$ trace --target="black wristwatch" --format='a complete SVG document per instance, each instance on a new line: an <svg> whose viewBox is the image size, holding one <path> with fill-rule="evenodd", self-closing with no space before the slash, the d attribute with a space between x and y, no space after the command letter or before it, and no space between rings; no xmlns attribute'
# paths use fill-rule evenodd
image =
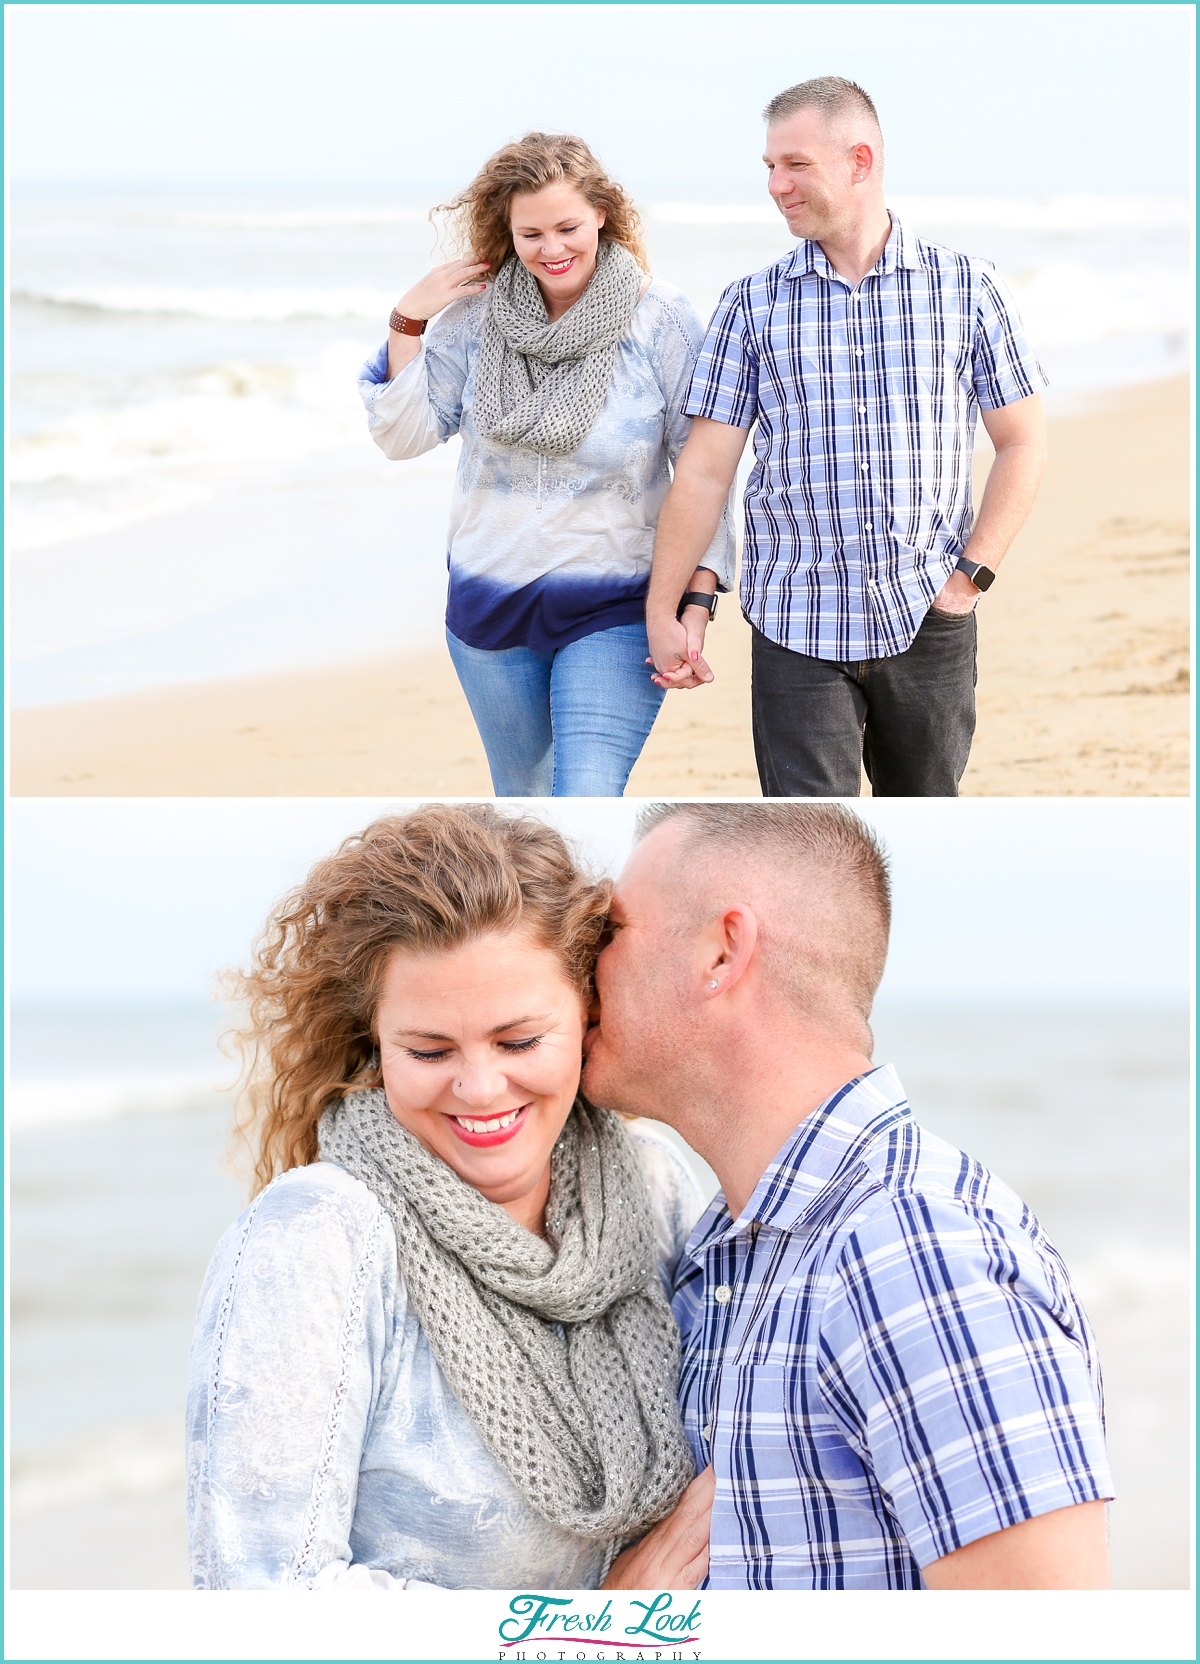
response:
<svg viewBox="0 0 1200 1664"><path fill-rule="evenodd" d="M974 562L964 557L960 557L956 564L955 570L964 572L979 591L985 591L995 582L997 572L981 563Z"/></svg>
<svg viewBox="0 0 1200 1664"><path fill-rule="evenodd" d="M716 593L710 594L703 592L687 591L682 596L676 614L677 620L681 619L683 610L690 605L702 606L708 611L710 622L716 615L718 597Z"/></svg>

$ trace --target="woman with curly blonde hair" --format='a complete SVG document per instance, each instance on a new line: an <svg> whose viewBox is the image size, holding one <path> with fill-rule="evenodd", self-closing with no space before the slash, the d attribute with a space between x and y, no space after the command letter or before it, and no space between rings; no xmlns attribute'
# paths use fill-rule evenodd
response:
<svg viewBox="0 0 1200 1664"><path fill-rule="evenodd" d="M470 803L380 819L325 860L274 911L241 987L258 1194L217 1247L200 1300L188 1405L190 1549L198 1588L332 1587L585 1588L624 1574L637 1539L666 1543L657 1586L694 1587L706 1570L707 1522L697 1551L694 1526L700 1489L676 1411L678 1335L663 1286L703 1203L679 1155L659 1134L585 1102L578 1090L593 970L606 922L608 888L577 869L560 835L539 821ZM676 1544L674 1521L693 1519Z"/></svg>
<svg viewBox="0 0 1200 1664"><path fill-rule="evenodd" d="M402 297L392 314L389 339L360 374L372 437L390 459L414 458L457 434L463 439L448 530L447 644L485 746L497 796L620 796L659 709L664 688L653 680L644 617L655 525L690 424L682 406L705 330L686 296L649 275L636 208L579 137L534 132L499 150L448 207L467 255L434 268ZM727 515L680 601L691 653L699 653L718 587L730 587L733 542Z"/></svg>

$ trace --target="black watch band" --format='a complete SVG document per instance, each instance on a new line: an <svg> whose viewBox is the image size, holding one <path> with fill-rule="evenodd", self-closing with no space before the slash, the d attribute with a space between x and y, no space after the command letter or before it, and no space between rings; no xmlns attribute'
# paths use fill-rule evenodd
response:
<svg viewBox="0 0 1200 1664"><path fill-rule="evenodd" d="M683 610L690 605L702 606L708 611L710 622L715 616L718 597L716 593L710 594L703 592L688 591L683 594L677 609L677 620L681 618Z"/></svg>
<svg viewBox="0 0 1200 1664"><path fill-rule="evenodd" d="M986 591L995 582L996 574L994 570L981 563L974 562L964 557L960 557L956 564L955 570L963 571L975 586L982 591Z"/></svg>

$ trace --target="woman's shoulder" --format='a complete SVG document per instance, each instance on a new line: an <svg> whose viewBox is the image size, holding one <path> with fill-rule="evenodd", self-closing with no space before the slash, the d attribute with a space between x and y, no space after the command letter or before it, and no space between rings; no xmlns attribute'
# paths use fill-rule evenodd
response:
<svg viewBox="0 0 1200 1664"><path fill-rule="evenodd" d="M671 1271L680 1252L706 1205L706 1199L697 1179L685 1158L666 1134L650 1122L640 1119L626 1123L626 1130L637 1153L649 1190L661 1261Z"/></svg>
<svg viewBox="0 0 1200 1664"><path fill-rule="evenodd" d="M490 289L453 302L433 319L426 333L427 348L447 349L457 344L466 347L477 344L481 334L490 298Z"/></svg>
<svg viewBox="0 0 1200 1664"><path fill-rule="evenodd" d="M333 1163L321 1161L289 1170L273 1180L227 1230L214 1255L213 1272L229 1271L248 1258L256 1264L277 1258L297 1267L336 1260L354 1262L376 1255L391 1226L389 1216L366 1184Z"/></svg>
<svg viewBox="0 0 1200 1664"><path fill-rule="evenodd" d="M648 341L672 336L685 343L692 352L698 351L704 337L704 325L687 295L676 286L654 278L634 311L634 331Z"/></svg>

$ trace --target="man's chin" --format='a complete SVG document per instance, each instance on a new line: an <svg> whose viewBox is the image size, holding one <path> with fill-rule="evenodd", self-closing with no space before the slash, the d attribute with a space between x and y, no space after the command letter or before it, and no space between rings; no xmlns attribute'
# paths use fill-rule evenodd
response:
<svg viewBox="0 0 1200 1664"><path fill-rule="evenodd" d="M598 1026L589 1031L584 1042L584 1062L580 1085L582 1093L592 1104L618 1112L636 1115L642 1112L625 1101L626 1095L621 1090L620 1071L610 1067Z"/></svg>

